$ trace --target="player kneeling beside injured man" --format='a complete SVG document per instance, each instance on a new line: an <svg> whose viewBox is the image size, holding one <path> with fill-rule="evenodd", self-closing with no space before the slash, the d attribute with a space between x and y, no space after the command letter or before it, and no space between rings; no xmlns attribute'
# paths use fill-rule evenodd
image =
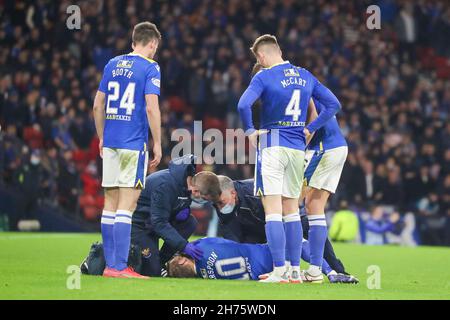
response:
<svg viewBox="0 0 450 320"><path fill-rule="evenodd" d="M167 267L171 277L195 276L215 279L255 279L271 270L273 263L266 242L264 230L264 210L259 197L255 197L252 190L253 180L234 181L224 176L217 176L211 172L196 172L194 156L188 155L171 161L169 168L152 174L147 177L145 187L139 198L137 207L133 215L131 237L132 246L128 263L139 273L148 276L161 276L161 269ZM187 241L194 231L198 221L189 213L192 202L202 205L213 204L220 221L220 230L224 237L230 239L210 238L201 239L191 243ZM324 262L322 269L331 282L355 283L357 279L345 273L344 267L334 253L331 243L327 242L324 256L330 263ZM93 245L89 257L82 263L82 272L90 274L101 274L104 263L102 245ZM309 243L305 240L301 255L305 261L309 261ZM159 238L165 242L159 249ZM307 219L303 219L304 224L308 223ZM253 242L246 244L237 242ZM194 264L196 269L194 274L193 269Z"/></svg>

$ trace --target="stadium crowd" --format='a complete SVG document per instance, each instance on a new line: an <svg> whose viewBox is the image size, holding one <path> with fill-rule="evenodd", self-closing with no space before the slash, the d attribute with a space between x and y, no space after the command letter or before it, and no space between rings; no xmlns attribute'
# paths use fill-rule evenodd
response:
<svg viewBox="0 0 450 320"><path fill-rule="evenodd" d="M254 60L248 48L257 35L270 32L278 37L285 59L310 70L338 96L344 109L337 118L349 144L349 155L340 186L332 204L336 208L340 200L347 200L350 206L359 210L369 210L374 204L391 206L402 215L408 212L414 213L421 236L421 244L450 244L450 122L448 118L450 106L450 41L450 5L446 0L408 2L390 0L376 1L382 12L381 30L369 30L365 24L368 1L285 0L219 1L197 0L173 1L132 0L100 1L78 1L81 11L81 30L69 30L66 26L68 1L18 1L0 3L0 94L0 183L20 191L23 196L26 213L32 212L38 198L53 202L71 212L81 210L87 219L96 219L101 211L103 201L100 185L98 146L91 110L92 102L105 64L111 57L130 51L130 32L136 23L146 20L156 23L163 34L163 41L156 58L162 70L162 97L161 102L164 157L160 168L167 166L174 142L170 141L171 132L177 128L193 129L193 120L203 120L203 128L235 128L240 126L236 108L238 100L249 81ZM208 168L236 179L252 178L252 165L222 165Z"/></svg>

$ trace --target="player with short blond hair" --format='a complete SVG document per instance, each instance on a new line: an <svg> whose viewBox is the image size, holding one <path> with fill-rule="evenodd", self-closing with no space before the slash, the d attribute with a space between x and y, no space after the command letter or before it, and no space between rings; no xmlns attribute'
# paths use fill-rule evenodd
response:
<svg viewBox="0 0 450 320"><path fill-rule="evenodd" d="M268 244L274 261L274 270L264 282L287 282L289 278L296 282L300 282L300 257L302 242L302 229L298 207L298 203L302 187L306 137L324 125L340 108L340 103L333 93L319 82L308 70L293 65L282 58L282 53L275 35L262 35L256 39L251 49L262 69L254 75L248 87L241 97L238 106L239 112L250 141L255 147L259 139L257 150L257 162L255 166L255 194L261 196L266 216L266 233ZM324 105L324 111L313 121L306 125L308 111L311 98L315 98ZM262 101L260 130L254 129L251 107L258 98ZM287 248L293 269L290 275L286 275L285 252ZM311 247L324 246L321 238L312 236Z"/></svg>

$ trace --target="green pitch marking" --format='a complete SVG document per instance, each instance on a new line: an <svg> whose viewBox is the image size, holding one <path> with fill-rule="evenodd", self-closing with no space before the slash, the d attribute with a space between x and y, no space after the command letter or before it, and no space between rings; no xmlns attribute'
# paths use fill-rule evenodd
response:
<svg viewBox="0 0 450 320"><path fill-rule="evenodd" d="M231 299L345 299L450 299L450 248L421 247L411 248L389 246L379 247L345 244L335 244L335 250L349 271L360 279L360 285L331 284L263 284L252 281L153 278L148 280L114 279L82 275L77 283L73 278L73 271L69 266L78 266L87 253L92 242L99 241L101 237L97 234L0 233L0 299L218 299L222 300ZM367 282L372 287L377 285L372 272L380 268L380 289L368 289ZM78 283L81 289L76 289Z"/></svg>

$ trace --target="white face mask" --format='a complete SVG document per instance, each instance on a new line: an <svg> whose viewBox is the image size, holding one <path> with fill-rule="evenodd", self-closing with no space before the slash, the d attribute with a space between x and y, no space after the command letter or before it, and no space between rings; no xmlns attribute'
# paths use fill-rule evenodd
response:
<svg viewBox="0 0 450 320"><path fill-rule="evenodd" d="M227 204L219 211L224 214L228 214L232 213L235 207L235 204Z"/></svg>

